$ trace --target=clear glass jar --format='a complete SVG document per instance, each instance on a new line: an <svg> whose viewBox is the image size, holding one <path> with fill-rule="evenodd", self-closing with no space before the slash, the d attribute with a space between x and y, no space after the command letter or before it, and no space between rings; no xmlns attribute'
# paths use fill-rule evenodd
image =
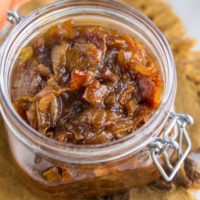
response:
<svg viewBox="0 0 200 200"><path fill-rule="evenodd" d="M174 102L176 91L176 73L174 61L170 48L165 38L155 25L146 17L134 9L127 6L116 1L96 0L84 0L80 1L72 0L64 0L46 6L41 8L22 20L11 32L2 46L0 54L0 63L1 69L0 79L1 85L0 90L1 112L5 122L11 154L18 170L27 184L31 188L39 189L38 196L44 194L63 199L82 199L86 197L111 194L110 193L122 191L131 187L145 185L155 180L160 176L160 172L167 181L172 180L191 148L191 143L185 128L193 120L187 115L173 113ZM152 118L138 130L126 137L117 141L111 143L99 145L78 145L66 144L47 138L31 128L19 117L12 105L10 94L10 90L11 78L15 62L21 49L40 33L47 29L52 25L67 19L72 19L76 22L88 24L97 24L115 27L135 35L138 38L149 48L161 69L164 82L164 93L161 105ZM178 152L179 159L175 166L171 165L169 158L176 149ZM182 141L186 140L186 148L182 151ZM49 181L44 177L50 176ZM169 174L164 171L168 168Z"/></svg>

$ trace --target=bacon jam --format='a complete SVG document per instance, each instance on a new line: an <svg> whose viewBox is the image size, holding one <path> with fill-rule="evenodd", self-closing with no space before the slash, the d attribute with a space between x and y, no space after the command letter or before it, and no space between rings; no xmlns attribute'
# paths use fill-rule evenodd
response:
<svg viewBox="0 0 200 200"><path fill-rule="evenodd" d="M163 90L163 83L159 67L155 64L154 59L144 45L135 37L125 33L100 26L78 26L72 21L67 21L54 26L47 31L32 41L29 45L22 49L14 72L11 93L14 106L19 114L30 126L46 136L62 142L77 144L99 144L106 143L117 140L126 136L133 132L147 122L159 106L161 102Z"/></svg>

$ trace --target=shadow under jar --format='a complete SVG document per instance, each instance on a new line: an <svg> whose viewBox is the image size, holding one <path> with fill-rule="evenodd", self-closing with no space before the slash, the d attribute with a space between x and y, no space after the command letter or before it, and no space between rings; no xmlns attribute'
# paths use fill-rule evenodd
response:
<svg viewBox="0 0 200 200"><path fill-rule="evenodd" d="M61 1L51 4L39 9L21 21L12 31L2 46L0 56L1 75L0 79L1 83L0 93L1 107L1 112L5 122L10 150L12 157L17 168L31 190L38 191L37 195L41 196L45 195L62 199L82 199L86 197L101 196L123 191L132 187L145 185L157 179L162 174L165 180L171 181L183 162L189 152L191 147L191 143L188 135L185 126L192 123L191 117L183 114L177 114L173 112L174 101L176 92L176 72L173 57L169 46L164 37L155 25L147 18L134 9L115 1L98 0L96 1L89 0L77 1L70 0L68 1ZM50 139L33 129L24 121L20 117L14 109L11 99L11 93L12 75L18 57L22 48L27 45L35 38L51 26L67 20L68 19L86 25L99 25L121 30L126 33L130 33L140 40L151 53L160 68L164 84L161 104L150 119L140 128L127 136L123 138L109 143L93 145L81 145L64 143ZM179 156L175 163L171 163L170 159L175 152ZM183 142L186 144L184 149L181 147Z"/></svg>

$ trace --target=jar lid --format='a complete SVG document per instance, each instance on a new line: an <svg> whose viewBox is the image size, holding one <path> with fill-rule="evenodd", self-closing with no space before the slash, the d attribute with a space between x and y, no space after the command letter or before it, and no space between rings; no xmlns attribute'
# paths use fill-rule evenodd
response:
<svg viewBox="0 0 200 200"><path fill-rule="evenodd" d="M16 10L20 8L20 6L29 1L30 0L9 0L3 1L5 0L0 0L0 30L3 29L4 25L5 26L7 22L7 11L10 10Z"/></svg>

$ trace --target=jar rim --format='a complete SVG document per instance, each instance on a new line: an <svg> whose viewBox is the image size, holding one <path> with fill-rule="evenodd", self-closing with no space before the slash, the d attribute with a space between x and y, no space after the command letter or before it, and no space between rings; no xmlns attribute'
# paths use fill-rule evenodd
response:
<svg viewBox="0 0 200 200"><path fill-rule="evenodd" d="M14 29L10 34L4 43L0 53L1 75L0 73L1 81L0 92L1 108L2 114L7 124L12 131L22 142L29 146L32 145L37 151L55 159L55 153L59 160L81 163L80 162L80 158L85 158L88 156L89 159L83 159L81 162L86 163L92 163L109 161L123 157L144 147L153 139L151 138L160 133L154 130L156 127L158 131L158 119L160 116L160 129L163 127L167 120L169 115L168 111L172 109L176 91L176 74L174 61L172 53L168 43L163 35L153 22L145 16L135 9L115 0L112 0L112 4L105 0L85 0L81 1L73 0L62 0L45 6L33 12L27 17L17 26ZM4 80L4 63L6 63L5 54L9 52L9 46L15 37L19 37L20 33L24 27L28 27L30 22L37 19L38 16L45 15L45 13L55 9L59 9L63 5L70 7L77 6L85 6L89 9L91 6L95 6L102 11L107 7L114 12L117 12L121 14L126 15L131 18L136 18L141 21L146 28L150 29L155 34L154 38L162 47L167 60L166 67L170 68L167 83L168 91L165 98L165 102L158 108L156 112L143 126L127 136L121 139L108 143L96 145L82 145L68 144L51 139L41 134L29 126L16 112L9 97L8 92L4 87L5 83ZM145 135L145 130L149 130L151 132ZM109 153L109 158L103 158ZM6 51L3 55L2 49ZM73 159L75 155L77 159Z"/></svg>

